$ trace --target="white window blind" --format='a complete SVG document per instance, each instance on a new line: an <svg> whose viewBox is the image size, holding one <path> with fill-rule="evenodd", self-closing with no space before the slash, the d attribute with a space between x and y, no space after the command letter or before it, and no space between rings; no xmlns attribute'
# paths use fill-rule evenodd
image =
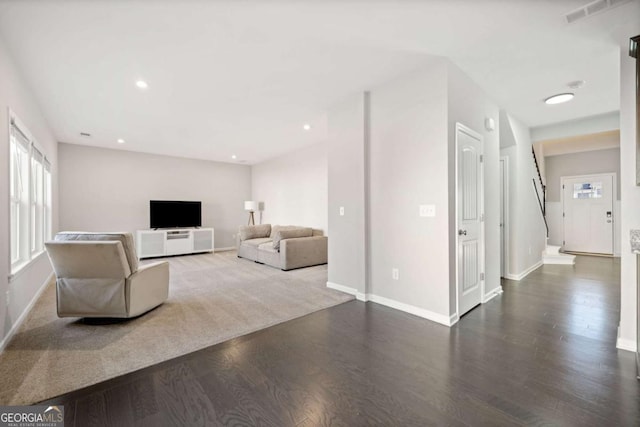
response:
<svg viewBox="0 0 640 427"><path fill-rule="evenodd" d="M12 121L10 136L10 150L11 154L10 175L11 231L11 260L12 270L15 265L25 262L29 257L26 244L27 240L23 238L28 234L28 226L29 214L28 210L29 200L29 188L28 161L30 142L28 138Z"/></svg>
<svg viewBox="0 0 640 427"><path fill-rule="evenodd" d="M16 118L12 116L10 131L10 196L10 251L11 273L13 274L27 264L44 250L44 242L51 238L52 226L51 220L52 214L52 188L51 165L46 156L33 139L28 131Z"/></svg>

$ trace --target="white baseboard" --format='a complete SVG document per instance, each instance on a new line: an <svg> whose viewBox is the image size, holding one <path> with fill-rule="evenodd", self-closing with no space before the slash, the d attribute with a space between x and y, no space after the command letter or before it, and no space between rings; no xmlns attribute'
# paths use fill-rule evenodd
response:
<svg viewBox="0 0 640 427"><path fill-rule="evenodd" d="M512 280L518 281L521 280L533 271L543 265L542 259L536 263L524 271L518 274L507 274L506 277L507 279Z"/></svg>
<svg viewBox="0 0 640 427"><path fill-rule="evenodd" d="M435 322L447 326L452 326L457 320L457 314L450 316L440 314L421 308L387 298L372 294L369 294L369 301L412 314Z"/></svg>
<svg viewBox="0 0 640 427"><path fill-rule="evenodd" d="M368 295L360 292L359 293L357 289L332 282L327 282L326 285L329 288L336 290L355 296L357 300L365 302L369 301Z"/></svg>
<svg viewBox="0 0 640 427"><path fill-rule="evenodd" d="M369 301L402 311L448 326L451 326L458 321L458 317L457 312L450 316L443 315L424 309L373 294L367 294L359 292L354 288L327 281L327 287L336 290L353 295L360 301L366 302Z"/></svg>
<svg viewBox="0 0 640 427"><path fill-rule="evenodd" d="M622 338L620 336L620 327L618 326L617 336L616 347L618 349L634 352L636 352L637 346L637 344L635 340L628 339Z"/></svg>
<svg viewBox="0 0 640 427"><path fill-rule="evenodd" d="M616 344L616 348L623 350L634 352L636 352L636 343L635 341L621 338L617 338Z"/></svg>
<svg viewBox="0 0 640 427"><path fill-rule="evenodd" d="M503 291L502 286L499 286L486 293L485 294L482 299L482 303L485 303L489 301L495 297L503 293Z"/></svg>
<svg viewBox="0 0 640 427"><path fill-rule="evenodd" d="M326 284L327 287L336 290L352 295L356 296L358 292L357 293L357 289L349 287L328 281Z"/></svg>
<svg viewBox="0 0 640 427"><path fill-rule="evenodd" d="M238 249L234 246L231 247L215 248L214 249L214 253L219 252L230 251Z"/></svg>
<svg viewBox="0 0 640 427"><path fill-rule="evenodd" d="M29 303L25 308L16 321L13 325L8 333L0 343L0 353L4 350L6 346L10 341L26 318L38 299L44 291L49 282L51 281L54 276L53 272L47 276L47 278L38 290L32 299Z"/></svg>

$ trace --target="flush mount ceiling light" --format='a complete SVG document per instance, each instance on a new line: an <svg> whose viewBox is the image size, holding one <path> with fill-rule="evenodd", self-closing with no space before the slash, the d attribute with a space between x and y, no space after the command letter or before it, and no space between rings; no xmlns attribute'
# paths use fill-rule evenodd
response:
<svg viewBox="0 0 640 427"><path fill-rule="evenodd" d="M557 94L545 99L544 102L549 105L559 104L562 103L567 102L573 99L575 94L571 93L563 93L561 94Z"/></svg>
<svg viewBox="0 0 640 427"><path fill-rule="evenodd" d="M311 129L311 125L309 124L304 124L303 127L304 130L307 131Z"/></svg>
<svg viewBox="0 0 640 427"><path fill-rule="evenodd" d="M135 84L140 89L146 89L148 88L148 84L146 81L142 80L137 80Z"/></svg>
<svg viewBox="0 0 640 427"><path fill-rule="evenodd" d="M235 154L230 157L235 160L236 158L237 160L237 156Z"/></svg>
<svg viewBox="0 0 640 427"><path fill-rule="evenodd" d="M125 142L125 140L121 138L119 138L118 140L117 138L117 143L122 144L126 143Z"/></svg>

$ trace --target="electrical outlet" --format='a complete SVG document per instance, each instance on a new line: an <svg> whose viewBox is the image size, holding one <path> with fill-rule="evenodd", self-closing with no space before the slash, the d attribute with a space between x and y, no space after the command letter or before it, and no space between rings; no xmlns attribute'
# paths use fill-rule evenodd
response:
<svg viewBox="0 0 640 427"><path fill-rule="evenodd" d="M398 268L392 268L392 276L393 280L399 280L399 272Z"/></svg>
<svg viewBox="0 0 640 427"><path fill-rule="evenodd" d="M531 255L532 253L532 249L530 245L528 249L528 254Z"/></svg>
<svg viewBox="0 0 640 427"><path fill-rule="evenodd" d="M8 289L6 292L6 305L9 306L10 304L10 292Z"/></svg>
<svg viewBox="0 0 640 427"><path fill-rule="evenodd" d="M339 214L340 216L344 216L345 212L345 210L343 206L342 205L339 209Z"/></svg>

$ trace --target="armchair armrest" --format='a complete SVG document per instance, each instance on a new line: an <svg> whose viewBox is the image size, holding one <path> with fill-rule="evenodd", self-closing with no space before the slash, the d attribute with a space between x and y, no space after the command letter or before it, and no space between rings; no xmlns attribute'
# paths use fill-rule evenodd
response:
<svg viewBox="0 0 640 427"><path fill-rule="evenodd" d="M328 258L327 254L328 250L328 239L325 235L308 237L285 239L280 242L281 266L282 270L287 270L321 264L326 264Z"/></svg>
<svg viewBox="0 0 640 427"><path fill-rule="evenodd" d="M169 263L165 261L140 266L140 268L128 278L126 282L127 310L130 317L137 316L163 303L168 298L169 280L170 276L169 269Z"/></svg>

